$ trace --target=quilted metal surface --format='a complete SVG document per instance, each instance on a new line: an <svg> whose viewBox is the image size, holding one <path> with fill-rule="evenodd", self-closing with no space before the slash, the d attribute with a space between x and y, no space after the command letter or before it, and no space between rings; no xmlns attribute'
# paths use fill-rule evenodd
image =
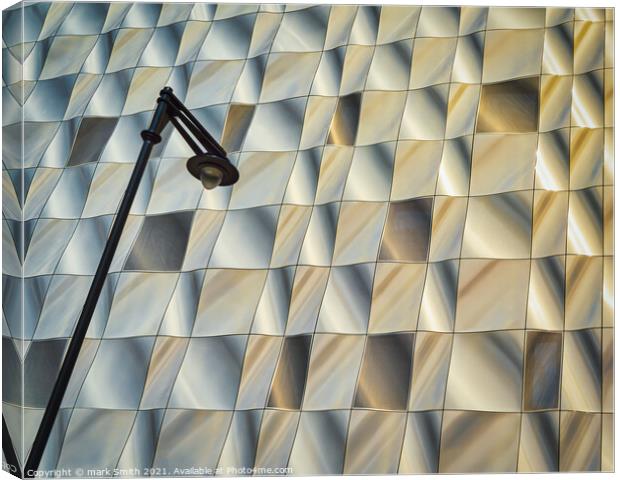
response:
<svg viewBox="0 0 620 480"><path fill-rule="evenodd" d="M159 89L168 84L229 152L242 177L234 187L205 191L183 166L192 153L177 133L166 130L150 161L40 468L79 469L88 477L102 474L89 469L122 469L119 475L223 473L313 474L613 470L613 9L463 7L103 3L39 3L3 11L3 411L21 459L27 454L131 170Z"/></svg>

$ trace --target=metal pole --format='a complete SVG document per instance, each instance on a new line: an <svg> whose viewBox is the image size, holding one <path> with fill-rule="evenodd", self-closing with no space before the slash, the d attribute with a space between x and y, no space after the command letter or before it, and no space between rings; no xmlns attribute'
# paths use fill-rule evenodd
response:
<svg viewBox="0 0 620 480"><path fill-rule="evenodd" d="M171 89L163 89L149 129L142 132L143 144L133 171L119 208L109 236L73 335L70 342L62 365L48 402L24 469L24 474L27 479L34 477L38 468L75 366L106 278L139 185L153 147L157 143L161 140L160 134L168 120L167 111L167 97L172 93Z"/></svg>

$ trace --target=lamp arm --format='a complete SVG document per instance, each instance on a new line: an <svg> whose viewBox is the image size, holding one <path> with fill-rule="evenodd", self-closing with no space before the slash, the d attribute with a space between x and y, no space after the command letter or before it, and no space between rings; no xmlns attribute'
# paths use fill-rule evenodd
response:
<svg viewBox="0 0 620 480"><path fill-rule="evenodd" d="M167 116L173 125L196 154L201 154L206 153L196 149L197 145L188 134L187 129L197 139L207 152L222 157L226 157L227 153L224 149L202 125L185 105L175 96L170 87L165 87L160 93L159 101L164 102L168 105Z"/></svg>
<svg viewBox="0 0 620 480"><path fill-rule="evenodd" d="M167 92L170 104L176 109L179 117L188 128L205 147L209 153L213 153L222 157L226 157L227 155L226 151L204 127L185 105L174 95L169 87L162 89L162 93Z"/></svg>
<svg viewBox="0 0 620 480"><path fill-rule="evenodd" d="M172 124L184 139L197 156L204 153L197 144L196 144L192 138L182 126L179 122L175 116L170 116L169 119Z"/></svg>

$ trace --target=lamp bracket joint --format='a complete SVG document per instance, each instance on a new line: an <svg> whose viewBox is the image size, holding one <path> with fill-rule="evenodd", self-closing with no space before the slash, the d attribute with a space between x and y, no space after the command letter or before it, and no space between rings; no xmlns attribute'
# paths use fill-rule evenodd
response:
<svg viewBox="0 0 620 480"><path fill-rule="evenodd" d="M160 135L150 130L142 130L141 135L142 139L146 141L150 141L151 143L156 144L160 143L162 139Z"/></svg>

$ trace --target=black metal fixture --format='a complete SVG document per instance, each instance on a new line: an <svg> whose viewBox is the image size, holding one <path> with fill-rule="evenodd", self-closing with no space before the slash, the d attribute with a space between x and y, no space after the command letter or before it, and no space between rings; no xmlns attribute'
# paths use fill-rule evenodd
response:
<svg viewBox="0 0 620 480"><path fill-rule="evenodd" d="M175 95L170 87L165 87L160 93L150 127L141 132L143 144L132 174L122 200L74 332L48 402L23 472L27 479L35 476L45 449L82 346L111 264L138 187L154 145L161 142L161 133L169 121L181 135L196 155L187 161L187 168L194 177L198 178L206 189L235 184L239 177L239 173L235 167L228 159L225 151ZM15 471L19 473L19 466L3 417L3 444L6 460L14 463Z"/></svg>
<svg viewBox="0 0 620 480"><path fill-rule="evenodd" d="M237 169L225 158L217 155L207 154L201 154L190 158L187 163L187 169L193 176L200 180L204 188L208 190L212 189L218 186L226 186L234 184L238 180L239 176Z"/></svg>

